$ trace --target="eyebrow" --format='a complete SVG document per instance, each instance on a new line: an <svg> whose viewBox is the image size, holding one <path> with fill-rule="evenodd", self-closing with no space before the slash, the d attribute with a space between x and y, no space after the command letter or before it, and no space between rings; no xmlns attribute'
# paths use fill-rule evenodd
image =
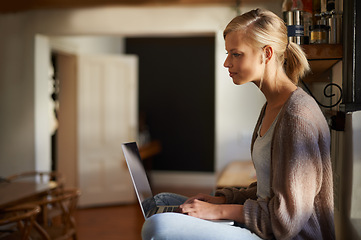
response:
<svg viewBox="0 0 361 240"><path fill-rule="evenodd" d="M239 52L243 53L243 51L239 49L234 48L228 51L229 52ZM226 50L227 50L227 49L226 48Z"/></svg>

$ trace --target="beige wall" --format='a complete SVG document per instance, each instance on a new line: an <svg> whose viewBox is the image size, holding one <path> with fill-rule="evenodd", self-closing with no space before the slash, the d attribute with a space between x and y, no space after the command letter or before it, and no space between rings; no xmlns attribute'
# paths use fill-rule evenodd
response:
<svg viewBox="0 0 361 240"><path fill-rule="evenodd" d="M34 45L34 41L24 30L26 16L21 16L9 15L7 16L1 16L0 23L1 34L0 43L0 176L5 176L17 170L30 169L34 169L35 165L34 157L35 153L34 138L34 87L32 75L34 71L33 66L29 63L33 62L33 50L30 46Z"/></svg>
<svg viewBox="0 0 361 240"><path fill-rule="evenodd" d="M145 35L194 35L211 33L216 34L216 125L216 171L221 170L229 161L249 159L249 142L255 119L264 100L255 87L251 85L236 87L232 84L223 65L225 54L222 30L228 22L236 13L233 7L209 6L211 7L160 7L138 8L96 8L69 10L36 11L13 14L0 15L0 31L2 36L0 40L0 140L0 175L5 176L12 173L31 169L46 170L50 164L38 163L39 159L50 159L47 138L39 122L44 121L45 116L34 115L36 110L34 93L37 87L34 83L39 83L39 78L35 76L34 69L40 70L35 61L35 35L40 34L46 37L53 36L106 35L124 36ZM278 4L266 2L263 6L280 14L281 0ZM242 6L241 12L260 5L256 6ZM43 71L47 71L46 65Z"/></svg>

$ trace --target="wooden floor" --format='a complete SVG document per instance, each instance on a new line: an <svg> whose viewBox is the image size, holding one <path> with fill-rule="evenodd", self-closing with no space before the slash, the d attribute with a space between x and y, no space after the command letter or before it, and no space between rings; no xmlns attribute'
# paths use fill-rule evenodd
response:
<svg viewBox="0 0 361 240"><path fill-rule="evenodd" d="M141 239L140 235L141 229L144 219L138 204L133 204L131 205L127 205L108 207L85 209L81 209L76 212L76 218L78 229L78 234L79 240L91 240L95 239L118 240L136 240Z"/></svg>
<svg viewBox="0 0 361 240"><path fill-rule="evenodd" d="M141 238L140 233L144 219L140 209L138 203L133 203L135 204L104 207L83 209L78 209L75 216L76 218L78 229L78 234L79 240L97 240L101 239L110 240L140 240ZM211 193L213 189L207 188L194 188L190 189L180 188L168 188L165 187L161 188L157 188L155 193L162 192L173 192L188 196L192 196L200 192L205 193Z"/></svg>

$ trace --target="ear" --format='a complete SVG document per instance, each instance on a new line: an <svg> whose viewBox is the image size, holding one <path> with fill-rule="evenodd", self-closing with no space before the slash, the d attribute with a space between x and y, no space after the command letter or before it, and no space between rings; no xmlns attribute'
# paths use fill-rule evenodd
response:
<svg viewBox="0 0 361 240"><path fill-rule="evenodd" d="M267 44L264 48L263 46L263 58L266 64L272 59L273 55L274 52L272 47L268 45Z"/></svg>

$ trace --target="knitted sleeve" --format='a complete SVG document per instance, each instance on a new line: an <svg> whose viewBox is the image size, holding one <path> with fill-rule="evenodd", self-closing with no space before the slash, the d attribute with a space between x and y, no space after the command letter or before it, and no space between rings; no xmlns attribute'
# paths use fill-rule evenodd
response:
<svg viewBox="0 0 361 240"><path fill-rule="evenodd" d="M257 182L255 182L251 184L246 188L240 188L242 189L234 188L224 188L216 191L215 196L224 196L226 199L226 203L229 204L233 204L231 203L238 204L244 204L244 202L248 199L255 199L258 197L256 196L257 190Z"/></svg>
<svg viewBox="0 0 361 240"><path fill-rule="evenodd" d="M299 109L292 109L290 112L297 114L285 114L277 124L274 135L272 147L272 175L271 179L272 191L272 195L270 199L262 200L247 200L244 204L245 223L248 228L264 239L269 239L275 237L278 239L293 239L305 227L307 222L314 213L314 199L320 190L322 179L322 154L320 150L319 144L325 145L329 144L329 138L327 130L327 125L322 114L317 111L304 111L298 112ZM295 108L299 108L296 104Z"/></svg>

